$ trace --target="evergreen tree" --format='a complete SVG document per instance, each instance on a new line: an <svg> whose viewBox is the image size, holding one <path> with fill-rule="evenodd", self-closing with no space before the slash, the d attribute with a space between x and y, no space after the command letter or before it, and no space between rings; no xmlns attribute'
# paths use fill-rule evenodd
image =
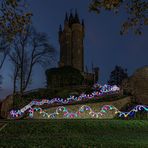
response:
<svg viewBox="0 0 148 148"><path fill-rule="evenodd" d="M111 72L110 77L108 83L108 84L113 85L115 85L120 86L122 82L125 78L128 78L127 69L124 69L120 66L115 66L115 69Z"/></svg>

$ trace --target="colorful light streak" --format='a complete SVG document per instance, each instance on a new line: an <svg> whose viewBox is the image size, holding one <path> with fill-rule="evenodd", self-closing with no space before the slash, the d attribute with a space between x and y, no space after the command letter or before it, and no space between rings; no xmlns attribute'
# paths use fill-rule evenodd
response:
<svg viewBox="0 0 148 148"><path fill-rule="evenodd" d="M106 93L111 92L120 91L120 88L115 85L111 86L112 85L108 85L106 84L102 86L98 83L97 83L93 85L93 89L94 89L100 92L101 93Z"/></svg>
<svg viewBox="0 0 148 148"><path fill-rule="evenodd" d="M120 111L115 107L111 105L104 105L99 112L96 112L91 109L92 108L86 105L82 105L84 106L81 106L77 112L69 112L67 108L63 106L57 107L56 111L50 114L49 114L40 108L33 108L33 109L29 115L32 119L33 115L33 114L36 110L37 111L41 114L42 114L43 117L51 119L56 118L61 112L63 115L62 119L63 118L77 118L81 117L82 114L87 111L87 113L90 117L91 118L104 118L104 116L109 115L109 114L108 110L109 111L113 110L114 111L114 115L118 115L118 117L122 117L126 118L128 117L132 117L134 116L136 112L143 110L147 112L148 112L148 106L142 105L138 105L133 108L133 109L128 112L124 112Z"/></svg>
<svg viewBox="0 0 148 148"><path fill-rule="evenodd" d="M63 106L61 106L57 107L56 111L52 113L50 113L50 114L46 112L41 108L37 107L33 108L31 108L28 110L29 114L29 117L32 118L33 118L34 112L38 112L45 118L52 119L56 119L61 112L62 114L62 118L81 118L81 116L84 112L88 112L86 113L88 114L90 118L97 118L101 119L105 117L105 116L109 116L110 115L109 111L115 111L113 112L114 116L117 115L117 117L121 118L121 117L125 118L130 117L134 117L135 113L140 111L143 110L147 112L148 112L148 106L144 105L138 105L133 108L133 109L128 112L123 112L119 110L114 106L110 105L104 105L99 112L92 111L94 110L90 108L92 107L86 106L88 105L84 105L80 107L77 112L69 112L67 108ZM19 116L15 116L18 114L14 114L13 117L14 118Z"/></svg>
<svg viewBox="0 0 148 148"><path fill-rule="evenodd" d="M26 112L26 111L31 109L33 105L38 106L40 106L44 104L50 104L48 105L56 103L62 104L66 104L70 103L74 101L79 101L83 100L90 99L100 96L104 95L108 93L118 93L120 90L120 88L115 85L111 86L112 85L106 85L106 84L102 86L99 84L97 83L94 85L95 91L90 94L87 94L83 93L79 96L78 97L72 96L69 97L64 99L62 98L55 98L51 99L47 100L49 99L44 99L40 101L34 100L32 101L27 105L21 109L19 110L11 110L10 112L10 116L14 117L18 117L23 116L24 112ZM98 88L99 85L99 90ZM96 86L98 87L95 87Z"/></svg>
<svg viewBox="0 0 148 148"><path fill-rule="evenodd" d="M94 112L90 107L85 105L81 106L77 112L73 113L74 112L69 112L67 108L63 106L61 106L57 107L56 111L50 114L49 114L38 107L33 108L34 104L36 106L40 106L44 104L55 104L53 103L67 104L73 101L80 101L83 99L90 99L109 93L115 93L120 91L120 88L115 85L114 86L106 85L106 84L102 86L97 83L94 86L95 91L90 94L88 94L82 93L79 97L71 96L70 97L65 99L61 98L54 98L50 100L46 99L39 101L34 100L32 101L27 105L21 109L19 110L11 110L10 112L10 116L13 118L17 118L23 116L25 112L28 112L30 118L33 118L34 112L36 111L43 115L43 117L50 118L55 118L61 113L63 113L63 117L61 118L80 118L81 114L87 111L91 118L102 118L110 113L108 111L112 110L114 111L114 115L118 115L118 117L123 117L125 118L131 116L129 117L133 117L134 116L136 112L141 111L142 109L148 112L148 106L144 105L138 105L134 107L131 111L127 112L123 112L119 110L115 107L110 105L107 105L103 106L99 112Z"/></svg>

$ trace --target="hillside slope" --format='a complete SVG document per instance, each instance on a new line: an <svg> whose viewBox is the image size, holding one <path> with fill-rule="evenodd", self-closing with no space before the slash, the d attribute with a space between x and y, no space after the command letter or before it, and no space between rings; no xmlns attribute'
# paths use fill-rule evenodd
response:
<svg viewBox="0 0 148 148"><path fill-rule="evenodd" d="M112 101L98 102L92 103L88 103L68 105L61 105L63 106L70 112L74 113L78 112L78 111L81 107L85 105L90 107L94 112L99 112L104 105L110 105L114 106L120 110L121 109L127 104L130 104L131 102L131 101L130 97L126 97L118 100ZM34 113L33 118L36 119L45 119L48 117L44 117L41 111L39 110L35 112ZM55 112L58 107L50 107L52 108L48 108L41 110L43 111L47 113L47 114L51 114ZM114 118L115 116L114 110L110 111L106 114L106 115L102 117L103 119L106 118ZM90 113L89 115L89 111L85 111L87 112L83 113L80 118L91 118ZM63 115L62 110L61 113L56 117L59 118L63 118ZM37 108L39 108L38 106Z"/></svg>

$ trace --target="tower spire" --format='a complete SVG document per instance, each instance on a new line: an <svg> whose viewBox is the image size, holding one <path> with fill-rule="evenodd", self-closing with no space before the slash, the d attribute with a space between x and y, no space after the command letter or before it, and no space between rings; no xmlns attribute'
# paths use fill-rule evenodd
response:
<svg viewBox="0 0 148 148"><path fill-rule="evenodd" d="M69 25L71 26L73 24L74 20L73 13L72 15L72 10L71 10L69 18Z"/></svg>
<svg viewBox="0 0 148 148"><path fill-rule="evenodd" d="M75 18L75 23L80 23L79 18L77 11L77 9L75 9L75 16L74 20Z"/></svg>
<svg viewBox="0 0 148 148"><path fill-rule="evenodd" d="M62 32L62 27L60 23L59 28L59 32Z"/></svg>
<svg viewBox="0 0 148 148"><path fill-rule="evenodd" d="M69 19L73 19L73 14L71 9Z"/></svg>
<svg viewBox="0 0 148 148"><path fill-rule="evenodd" d="M76 23L79 22L79 17L76 9L73 13L72 10L70 12L66 12L64 16L65 16L64 22L66 22L66 24L63 24L65 25L61 27L60 25L59 30L59 34L60 52L60 66L71 66L81 71L82 72L84 72L84 48L83 44L84 36L84 30L81 23Z"/></svg>
<svg viewBox="0 0 148 148"><path fill-rule="evenodd" d="M64 23L68 23L68 15L66 11Z"/></svg>
<svg viewBox="0 0 148 148"><path fill-rule="evenodd" d="M60 31L62 31L62 27L60 23L59 30Z"/></svg>
<svg viewBox="0 0 148 148"><path fill-rule="evenodd" d="M84 19L82 19L82 26L85 27L84 23Z"/></svg>
<svg viewBox="0 0 148 148"><path fill-rule="evenodd" d="M60 23L59 30L59 36L60 38L62 31L62 27Z"/></svg>

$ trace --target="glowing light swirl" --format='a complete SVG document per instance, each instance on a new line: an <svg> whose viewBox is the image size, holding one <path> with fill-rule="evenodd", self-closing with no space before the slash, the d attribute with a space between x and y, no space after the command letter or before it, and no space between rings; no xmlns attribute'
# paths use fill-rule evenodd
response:
<svg viewBox="0 0 148 148"><path fill-rule="evenodd" d="M134 107L131 111L127 112L122 112L118 111L119 115L119 117L125 117L132 116L137 112L143 110L147 111L148 113L148 106L144 105L138 105Z"/></svg>
<svg viewBox="0 0 148 148"><path fill-rule="evenodd" d="M40 101L32 100L34 101L32 101L27 105L21 109L19 110L11 110L10 112L10 116L14 118L17 117L23 116L24 112L28 111L28 109L30 113L31 112L32 106L37 105L35 106L40 106L44 104L55 104L53 103L67 104L74 101L74 102L76 101L80 101L84 99L84 100L86 99L90 99L100 96L104 95L108 93L114 93L119 92L120 88L115 85L111 86L112 85L106 85L106 84L102 86L100 84L96 83L94 86L95 91L90 94L87 94L83 93L79 96L78 97L72 96L69 97L65 99L61 98L54 98L50 100L46 99L44 99ZM99 85L99 90L98 88Z"/></svg>
<svg viewBox="0 0 148 148"><path fill-rule="evenodd" d="M99 91L101 93L105 93L117 91L120 91L120 88L118 86L114 85L113 86L105 84L104 86L103 84L103 86L98 83L94 84L93 87L94 89Z"/></svg>
<svg viewBox="0 0 148 148"><path fill-rule="evenodd" d="M123 118L129 117L133 117L136 112L143 110L147 112L148 112L148 106L144 105L138 105L134 107L131 111L127 112L123 112L119 110L115 107L110 105L104 105L99 112L96 112L91 109L92 108L86 105L82 105L84 106L81 106L77 112L69 112L67 108L63 106L57 107L56 111L50 114L49 114L41 109L42 108L34 108L32 113L30 114L32 115L29 114L30 117L34 117L33 116L34 111L38 111L43 117L53 119L51 118L55 118L61 113L63 113L63 117L61 118L79 118L83 112L88 111L91 118L102 118L106 115L109 115L109 112L108 111L112 110L114 111L114 115L117 115L119 117L125 117Z"/></svg>
<svg viewBox="0 0 148 148"><path fill-rule="evenodd" d="M57 118L55 117L61 113L63 113L63 118L76 118L80 116L80 115L86 111L89 111L89 115L92 117L96 117L97 118L101 117L102 119L102 116L107 112L105 111L112 110L114 109L115 111L118 110L114 107L107 105L106 105L102 107L100 112L94 112L89 106L85 105L83 105L83 107L82 105L76 113L69 112L67 108L63 106L61 106L57 107L56 111L50 114L49 114L41 109L42 108L34 108L34 111L38 111L39 113L43 115L43 117L50 118ZM29 114L30 117L32 117L32 113L31 115Z"/></svg>

